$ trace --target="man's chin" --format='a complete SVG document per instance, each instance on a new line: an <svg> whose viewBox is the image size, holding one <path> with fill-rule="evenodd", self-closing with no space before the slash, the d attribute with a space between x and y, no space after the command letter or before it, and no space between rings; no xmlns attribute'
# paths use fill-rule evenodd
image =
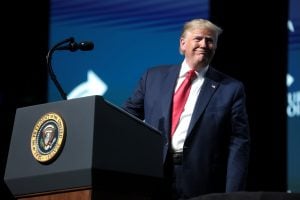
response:
<svg viewBox="0 0 300 200"><path fill-rule="evenodd" d="M197 59L197 63L200 65L206 66L208 64L209 60L209 59L205 57L205 58L202 57Z"/></svg>

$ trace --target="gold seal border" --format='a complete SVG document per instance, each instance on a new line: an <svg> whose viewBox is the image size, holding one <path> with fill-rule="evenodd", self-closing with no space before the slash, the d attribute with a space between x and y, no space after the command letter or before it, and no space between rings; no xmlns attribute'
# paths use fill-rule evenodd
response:
<svg viewBox="0 0 300 200"><path fill-rule="evenodd" d="M34 158L38 161L42 163L46 163L52 161L60 152L64 143L65 137L65 127L64 122L61 116L56 113L52 112L50 112L45 114L38 120L33 129L31 139L31 151ZM38 145L38 139L37 137L39 133L41 128L46 122L52 120L56 122L58 129L58 137L55 145L48 154L41 154L38 149L39 149Z"/></svg>

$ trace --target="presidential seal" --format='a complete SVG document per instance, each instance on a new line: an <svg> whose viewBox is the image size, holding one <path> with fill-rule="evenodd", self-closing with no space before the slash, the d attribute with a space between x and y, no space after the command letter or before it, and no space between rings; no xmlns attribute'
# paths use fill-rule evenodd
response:
<svg viewBox="0 0 300 200"><path fill-rule="evenodd" d="M62 150L64 143L66 134L65 131L65 125L63 119L57 114L53 112L49 112L42 116L36 123L33 130L31 138L31 150L32 154L36 160L42 163L48 163L54 160Z"/></svg>

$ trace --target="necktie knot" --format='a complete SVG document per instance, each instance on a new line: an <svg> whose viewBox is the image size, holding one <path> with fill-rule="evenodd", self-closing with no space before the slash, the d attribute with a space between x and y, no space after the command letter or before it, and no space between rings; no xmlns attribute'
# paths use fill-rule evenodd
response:
<svg viewBox="0 0 300 200"><path fill-rule="evenodd" d="M194 69L193 69L189 71L188 70L186 77L188 79L192 81L196 76L196 73Z"/></svg>

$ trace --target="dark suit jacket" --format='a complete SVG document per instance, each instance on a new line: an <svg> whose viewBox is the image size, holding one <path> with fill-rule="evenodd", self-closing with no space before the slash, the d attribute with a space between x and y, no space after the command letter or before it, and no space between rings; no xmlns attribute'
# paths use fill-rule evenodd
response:
<svg viewBox="0 0 300 200"><path fill-rule="evenodd" d="M245 189L245 184L247 173L249 154L249 144L250 140L249 135L248 119L246 111L244 87L242 83L210 67L209 67L199 96L196 103L184 145L183 156L183 174L182 187L186 198L208 193L241 191ZM180 69L180 65L166 65L149 69L141 78L137 87L133 94L124 104L124 109L159 130L160 130L165 141L163 161L165 161L169 146L170 120L172 97Z"/></svg>

